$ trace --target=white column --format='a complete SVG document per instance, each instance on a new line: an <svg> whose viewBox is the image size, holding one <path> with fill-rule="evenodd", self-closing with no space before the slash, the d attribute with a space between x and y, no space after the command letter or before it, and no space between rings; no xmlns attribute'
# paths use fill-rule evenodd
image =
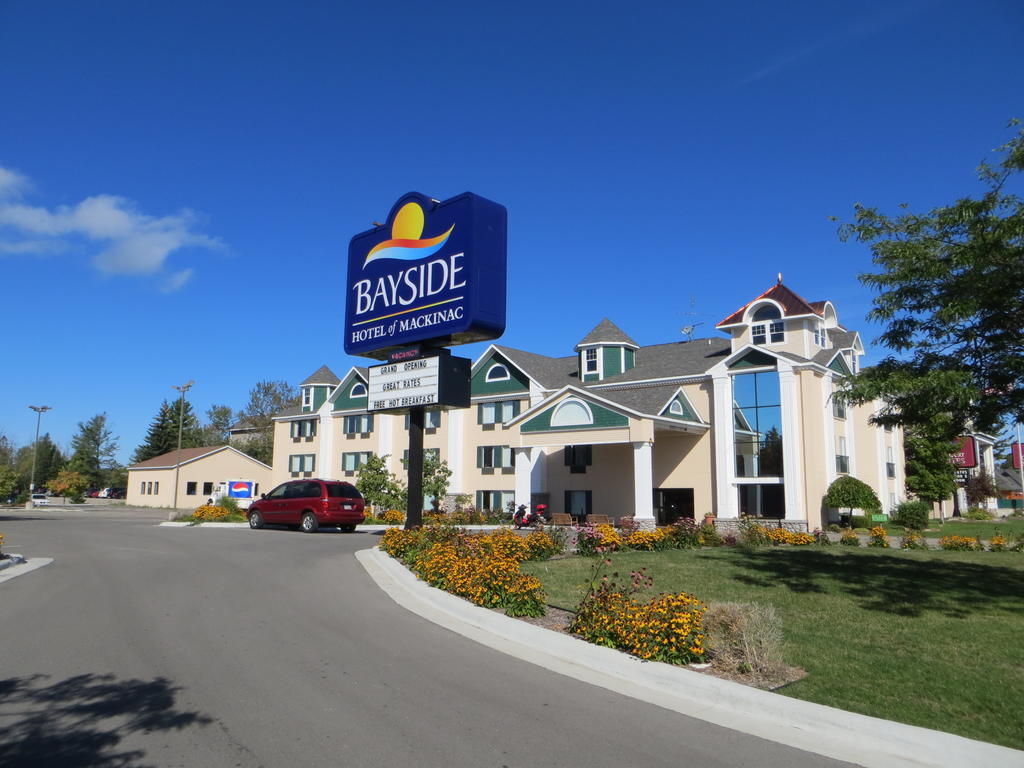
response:
<svg viewBox="0 0 1024 768"><path fill-rule="evenodd" d="M833 378L831 374L823 376L822 387L824 410L823 418L825 451L824 452L826 487L830 485L837 477L836 464L836 441L834 412L831 398L833 390ZM853 407L848 405L848 409Z"/></svg>
<svg viewBox="0 0 1024 768"><path fill-rule="evenodd" d="M374 432L376 436L376 455L382 457L387 455L392 457L387 462L394 467L393 443L394 416L382 413L377 413L374 417L375 422L374 427ZM400 461L401 456L397 457Z"/></svg>
<svg viewBox="0 0 1024 768"><path fill-rule="evenodd" d="M781 409L781 414L783 425L783 448L785 501L786 507L785 520L806 520L807 516L804 501L803 472L803 442L799 394L795 373L789 367L783 368L783 362L779 361L779 374Z"/></svg>
<svg viewBox="0 0 1024 768"><path fill-rule="evenodd" d="M453 409L447 411L446 415L448 431L447 436L447 463L452 472L449 482L449 494L460 494L463 490L463 469L464 463L463 446L464 442L463 429L465 409Z"/></svg>
<svg viewBox="0 0 1024 768"><path fill-rule="evenodd" d="M320 413L319 422L317 426L319 437L319 452L316 476L326 479L337 479L341 477L340 456L338 460L340 464L336 465L332 462L333 443L332 412L328 409Z"/></svg>
<svg viewBox="0 0 1024 768"><path fill-rule="evenodd" d="M733 440L732 382L728 373L724 372L713 376L713 431L716 485L713 505L718 518L738 518L738 501L735 486L735 462Z"/></svg>
<svg viewBox="0 0 1024 768"><path fill-rule="evenodd" d="M525 447L515 447L515 503L517 508L521 505L531 508L531 482L533 471L540 449Z"/></svg>
<svg viewBox="0 0 1024 768"><path fill-rule="evenodd" d="M633 450L634 476L634 518L639 527L651 529L655 527L653 500L653 476L652 443L648 441L632 442Z"/></svg>

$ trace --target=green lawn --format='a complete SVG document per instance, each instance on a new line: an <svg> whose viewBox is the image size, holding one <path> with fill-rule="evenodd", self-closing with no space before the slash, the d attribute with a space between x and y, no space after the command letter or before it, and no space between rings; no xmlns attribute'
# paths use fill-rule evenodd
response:
<svg viewBox="0 0 1024 768"><path fill-rule="evenodd" d="M1015 518L999 521L981 521L967 520L942 523L937 519L931 521L928 528L923 533L928 538L937 538L949 535L957 535L971 537L979 537L983 540L987 540L997 533L1007 537L1024 537L1024 519ZM901 535L905 532L902 527L889 524L884 525L891 535Z"/></svg>
<svg viewBox="0 0 1024 768"><path fill-rule="evenodd" d="M909 551L814 547L802 548L779 547L748 551L730 548L657 552L629 552L613 555L613 569L625 574L644 566L655 581L651 592L689 591L706 602L745 601L773 604L783 623L786 661L809 671L806 678L780 691L785 695L879 717L950 732L1021 749L1024 740L1024 554ZM557 561L524 563L522 568L543 580L550 604L573 611L596 560L575 557Z"/></svg>

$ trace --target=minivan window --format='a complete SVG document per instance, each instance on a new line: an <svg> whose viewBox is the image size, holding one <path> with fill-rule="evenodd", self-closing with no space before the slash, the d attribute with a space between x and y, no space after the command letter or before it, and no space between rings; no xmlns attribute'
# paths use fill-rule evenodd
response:
<svg viewBox="0 0 1024 768"><path fill-rule="evenodd" d="M358 499L362 497L358 490L353 486L349 484L327 484L327 488L328 496L334 498L349 498Z"/></svg>

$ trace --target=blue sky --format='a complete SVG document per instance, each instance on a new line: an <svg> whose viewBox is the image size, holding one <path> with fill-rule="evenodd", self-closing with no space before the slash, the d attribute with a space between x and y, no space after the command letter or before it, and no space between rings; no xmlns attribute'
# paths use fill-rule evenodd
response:
<svg viewBox="0 0 1024 768"><path fill-rule="evenodd" d="M66 447L80 422L105 411L126 461L174 384L196 380L189 398L200 415L213 403L241 408L256 380L283 379L296 384L325 362L339 375L365 359L346 358L342 346L346 249L350 237L385 217L397 197L414 190L444 200L469 189L509 208L508 327L501 344L561 356L606 315L643 345L679 340L681 326L702 322L698 335L772 285L779 271L788 286L809 300L832 299L843 323L871 342L880 331L864 322L872 296L855 278L871 266L866 246L839 242L831 215L849 219L854 203L925 210L979 190L973 168L1009 135L1008 118L1023 116L1024 6L1015 0L963 2L585 2L455 3L253 2L98 3L3 0L0 4L0 267L6 344L0 384L0 431L21 446L34 438L33 404L51 404L42 427ZM475 344L457 352L474 358L483 348Z"/></svg>

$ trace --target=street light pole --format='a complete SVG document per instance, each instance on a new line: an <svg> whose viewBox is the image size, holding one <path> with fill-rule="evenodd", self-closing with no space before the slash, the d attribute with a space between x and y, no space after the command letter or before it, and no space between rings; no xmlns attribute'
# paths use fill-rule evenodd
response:
<svg viewBox="0 0 1024 768"><path fill-rule="evenodd" d="M29 408L37 413L37 424L33 452L33 460L30 481L30 496L34 489L34 479L36 468L41 417L43 413L51 409L51 406L38 406L30 405Z"/></svg>
<svg viewBox="0 0 1024 768"><path fill-rule="evenodd" d="M182 386L172 385L173 388L180 392L179 417L179 427L177 447L178 453L175 469L175 473L173 503L173 507L176 511L178 502L178 491L180 464L181 464L180 453L182 441L184 399L186 394L195 382L191 380Z"/></svg>

